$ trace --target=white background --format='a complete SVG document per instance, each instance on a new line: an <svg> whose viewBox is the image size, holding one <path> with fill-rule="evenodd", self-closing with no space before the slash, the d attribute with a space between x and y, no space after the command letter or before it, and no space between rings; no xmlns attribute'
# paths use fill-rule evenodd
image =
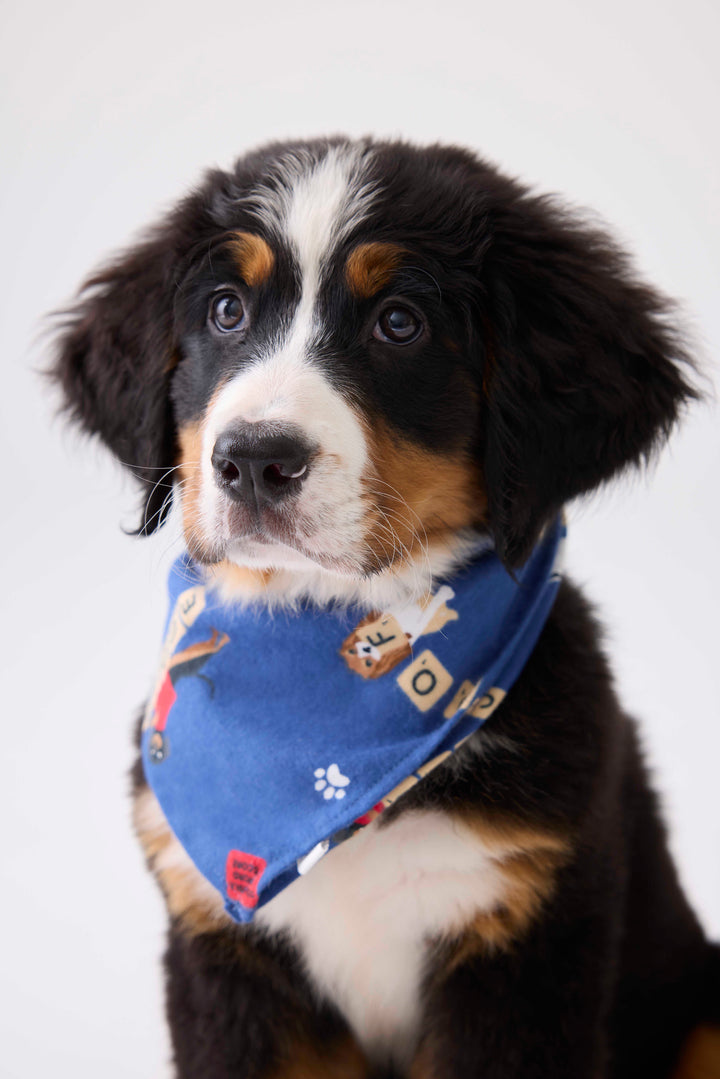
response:
<svg viewBox="0 0 720 1079"><path fill-rule="evenodd" d="M118 525L134 525L135 494L104 451L73 436L54 420L48 389L33 371L48 356L41 317L66 301L87 271L183 193L205 166L230 164L241 151L269 138L339 132L453 141L475 148L513 173L597 210L632 249L645 275L684 303L711 374L720 350L718 136L720 10L715 0L643 0L402 3L391 0L191 4L181 0L108 5L88 0L6 6L1 27L3 99L1 146L2 452L2 807L0 1014L4 1077L152 1077L164 1074L168 1053L161 998L162 909L130 833L126 773L131 761L131 717L151 684L163 614L165 565L178 542L170 529L149 542L127 538ZM708 929L720 936L718 533L719 416L713 402L694 408L652 476L622 485L574 512L568 563L602 613L622 697L638 715L684 882Z"/></svg>

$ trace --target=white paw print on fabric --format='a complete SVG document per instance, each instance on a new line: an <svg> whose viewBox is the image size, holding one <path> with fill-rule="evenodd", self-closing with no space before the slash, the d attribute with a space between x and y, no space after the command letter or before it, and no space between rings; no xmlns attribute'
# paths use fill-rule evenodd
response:
<svg viewBox="0 0 720 1079"><path fill-rule="evenodd" d="M327 801L333 798L340 799L345 797L346 792L343 788L347 787L350 782L350 778L346 776L342 775L337 764L333 763L327 769L319 768L315 770L314 775L316 779L315 785L315 790L319 792L323 791L323 796Z"/></svg>

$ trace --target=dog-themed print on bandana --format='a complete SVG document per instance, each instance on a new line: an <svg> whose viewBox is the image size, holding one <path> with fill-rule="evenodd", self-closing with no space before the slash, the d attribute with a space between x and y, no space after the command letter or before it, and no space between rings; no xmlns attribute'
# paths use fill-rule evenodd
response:
<svg viewBox="0 0 720 1079"><path fill-rule="evenodd" d="M546 531L524 566L511 575L489 549L422 600L369 614L355 609L304 609L273 614L259 607L235 608L223 604L186 554L173 565L169 579L170 609L158 679L144 718L142 745L145 774L173 830L200 871L222 893L228 913L241 923L301 874L308 873L328 851L366 825L452 755L498 708L532 651L554 601L560 579L557 565L566 527L559 518Z"/></svg>
<svg viewBox="0 0 720 1079"><path fill-rule="evenodd" d="M378 678L412 654L415 643L421 635L441 631L448 622L458 618L458 613L448 608L447 603L454 595L452 588L442 584L434 594L426 598L424 602L403 604L384 614L373 614L364 618L343 644L342 654L350 668L366 678Z"/></svg>

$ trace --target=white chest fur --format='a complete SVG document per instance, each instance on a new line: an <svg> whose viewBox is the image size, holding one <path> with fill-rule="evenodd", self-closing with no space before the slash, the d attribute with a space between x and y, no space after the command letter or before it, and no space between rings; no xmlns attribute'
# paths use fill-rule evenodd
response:
<svg viewBox="0 0 720 1079"><path fill-rule="evenodd" d="M428 939L459 930L476 914L498 907L507 885L496 850L491 854L475 833L444 814L429 812L407 813L385 828L373 823L330 852L306 876L299 878L256 914L257 923L271 929L288 931L304 958L307 971L320 993L340 1008L365 1051L374 1058L390 1058L406 1064L416 1044L420 1019L420 987Z"/></svg>
<svg viewBox="0 0 720 1079"><path fill-rule="evenodd" d="M254 922L270 931L287 931L299 950L318 995L332 1001L344 1015L366 1053L377 1060L390 1059L402 1066L408 1063L416 1045L421 1017L420 991L428 940L457 932L476 915L498 908L512 884L502 863L522 846L510 841L494 844L491 852L479 835L445 814L408 811L391 824L380 828L377 820L328 853L310 872L296 880L257 913ZM229 921L221 895L199 872L172 833L152 791L147 789L136 799L135 826L166 890L170 909L177 917L185 918L200 931L220 927Z"/></svg>

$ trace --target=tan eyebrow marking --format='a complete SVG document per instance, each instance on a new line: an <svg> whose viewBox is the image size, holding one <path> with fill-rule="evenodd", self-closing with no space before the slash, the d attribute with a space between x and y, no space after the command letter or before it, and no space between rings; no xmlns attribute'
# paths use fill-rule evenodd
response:
<svg viewBox="0 0 720 1079"><path fill-rule="evenodd" d="M369 298L387 284L393 273L399 267L406 250L398 244L384 242L362 243L352 251L347 260L345 274L350 291L358 298Z"/></svg>
<svg viewBox="0 0 720 1079"><path fill-rule="evenodd" d="M238 231L228 243L232 251L242 279L251 287L256 287L264 283L269 277L274 266L275 260L272 250L264 239L254 234L242 231Z"/></svg>

